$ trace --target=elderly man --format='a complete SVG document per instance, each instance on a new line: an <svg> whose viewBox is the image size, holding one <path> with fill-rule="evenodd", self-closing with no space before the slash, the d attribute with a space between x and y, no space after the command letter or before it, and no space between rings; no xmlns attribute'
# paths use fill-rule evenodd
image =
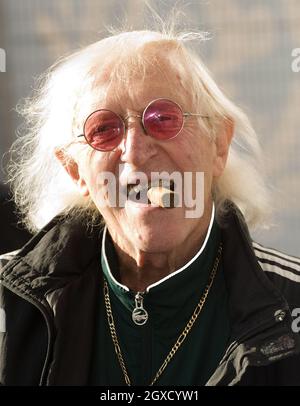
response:
<svg viewBox="0 0 300 406"><path fill-rule="evenodd" d="M179 36L144 31L124 33L104 39L70 56L51 69L30 102L23 110L28 123L28 130L15 146L18 162L12 169L16 202L24 214L24 221L29 229L38 232L22 250L2 257L1 290L2 330L1 335L0 382L5 385L209 385L300 384L299 336L293 327L292 310L300 306L299 260L252 242L246 226L262 223L269 205L258 162L259 150L255 134L247 118L219 89L196 54L185 45L184 40L192 36ZM247 154L239 147L247 146Z"/></svg>

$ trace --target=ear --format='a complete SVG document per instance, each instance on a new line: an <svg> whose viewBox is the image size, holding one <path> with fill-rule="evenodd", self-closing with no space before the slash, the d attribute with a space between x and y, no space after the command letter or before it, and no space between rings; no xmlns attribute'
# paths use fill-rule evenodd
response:
<svg viewBox="0 0 300 406"><path fill-rule="evenodd" d="M222 127L222 131L218 134L215 141L216 151L216 155L214 161L213 176L217 178L221 176L225 168L227 160L229 149L232 139L234 131L234 124L232 120L228 118L226 118Z"/></svg>
<svg viewBox="0 0 300 406"><path fill-rule="evenodd" d="M80 171L79 166L75 159L66 154L64 150L56 148L54 152L56 157L60 162L72 180L76 185L77 186L80 193L84 196L89 196L89 191L86 183Z"/></svg>

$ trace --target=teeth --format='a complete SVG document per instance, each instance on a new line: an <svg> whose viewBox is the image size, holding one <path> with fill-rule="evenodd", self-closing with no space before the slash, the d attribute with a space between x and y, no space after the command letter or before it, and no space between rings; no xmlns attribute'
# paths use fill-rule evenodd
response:
<svg viewBox="0 0 300 406"><path fill-rule="evenodd" d="M133 193L137 195L137 194L146 189L150 189L150 187L155 187L159 186L164 187L171 190L172 191L174 191L174 180L158 179L153 181L149 181L148 184L139 184L141 183L135 184L128 184L127 187L127 197Z"/></svg>

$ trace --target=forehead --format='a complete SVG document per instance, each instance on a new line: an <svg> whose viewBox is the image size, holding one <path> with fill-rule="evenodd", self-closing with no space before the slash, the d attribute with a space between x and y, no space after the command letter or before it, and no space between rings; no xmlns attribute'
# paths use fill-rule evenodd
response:
<svg viewBox="0 0 300 406"><path fill-rule="evenodd" d="M98 102L109 106L115 106L121 109L140 109L144 107L152 100L156 98L163 97L170 98L179 103L185 103L189 98L189 87L186 70L183 62L177 50L169 49L166 46L160 47L152 45L144 48L143 52L121 58L121 60L106 66L101 73L98 84L104 89L105 96Z"/></svg>

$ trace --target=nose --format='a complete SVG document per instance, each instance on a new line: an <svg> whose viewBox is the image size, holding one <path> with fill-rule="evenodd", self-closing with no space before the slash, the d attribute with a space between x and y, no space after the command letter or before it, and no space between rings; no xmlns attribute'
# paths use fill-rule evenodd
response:
<svg viewBox="0 0 300 406"><path fill-rule="evenodd" d="M127 126L125 135L120 145L121 151L121 161L129 163L137 167L138 168L143 166L147 161L155 156L157 152L157 146L155 140L151 136L146 134L144 129L140 118L130 118L127 122Z"/></svg>

